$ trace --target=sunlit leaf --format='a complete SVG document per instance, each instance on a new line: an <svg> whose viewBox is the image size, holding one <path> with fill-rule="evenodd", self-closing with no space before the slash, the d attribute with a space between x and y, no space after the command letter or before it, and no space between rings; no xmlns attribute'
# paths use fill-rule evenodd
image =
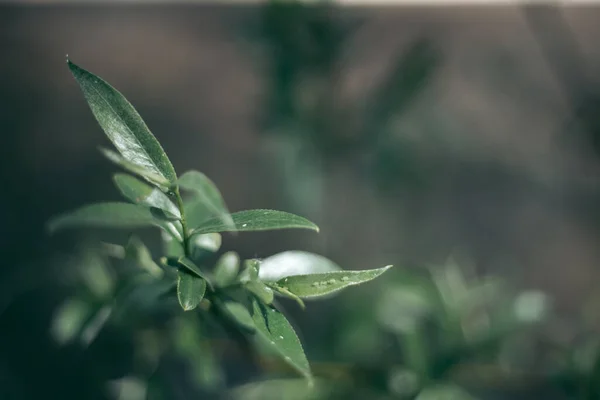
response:
<svg viewBox="0 0 600 400"><path fill-rule="evenodd" d="M194 230L192 234L197 234L217 232L242 231L258 231L295 228L304 229L308 229L318 231L318 227L313 223L302 217L292 214L280 211L268 210L262 210L252 210L242 211L231 214L233 220L235 225L235 229L223 223L219 218L213 218L201 223L199 227Z"/></svg>
<svg viewBox="0 0 600 400"><path fill-rule="evenodd" d="M233 230L235 230L235 226L220 192L214 183L205 175L198 171L193 170L185 173L178 179L177 183L181 188L186 189L195 193L198 199L211 213L219 218L224 225Z"/></svg>
<svg viewBox="0 0 600 400"><path fill-rule="evenodd" d="M276 281L283 278L294 275L305 275L319 273L323 273L342 270L339 266L327 258L311 253L300 251L286 251L269 257L262 260L260 267L259 278L263 281Z"/></svg>
<svg viewBox="0 0 600 400"><path fill-rule="evenodd" d="M203 299L206 289L206 282L204 279L183 271L179 271L178 275L177 290L178 299L181 306L185 311L194 310Z"/></svg>
<svg viewBox="0 0 600 400"><path fill-rule="evenodd" d="M69 213L53 218L48 225L49 230L52 232L65 228L84 227L127 228L136 228L157 225L159 225L158 221L147 207L133 204L116 202L109 202L105 203L98 203L84 206Z"/></svg>
<svg viewBox="0 0 600 400"><path fill-rule="evenodd" d="M126 160L165 178L168 182L175 182L177 178L173 166L161 146L132 105L126 100L124 96L101 78L78 66L68 60L68 65L73 75L79 84L88 103L94 115L107 136Z"/></svg>
<svg viewBox="0 0 600 400"><path fill-rule="evenodd" d="M158 189L150 186L130 175L118 173L114 175L114 181L123 196L134 203L156 208L161 210L166 214L164 219L173 220L181 219L181 215L180 211L167 195Z"/></svg>
<svg viewBox="0 0 600 400"><path fill-rule="evenodd" d="M229 285L233 283L239 271L239 267L240 261L238 254L234 252L228 252L223 254L217 262L214 271L214 279L216 287L224 287Z"/></svg>
<svg viewBox="0 0 600 400"><path fill-rule="evenodd" d="M312 379L310 367L299 339L296 334L293 328L282 313L272 306L261 303L257 298L252 298L252 318L256 327L256 331L266 344L280 355L283 359L286 362L308 379Z"/></svg>
<svg viewBox="0 0 600 400"><path fill-rule="evenodd" d="M350 286L361 284L377 278L393 266L387 266L379 269L356 271L338 271L307 275L290 276L277 281L277 285L286 289L298 296L302 298L308 298L321 296L336 292Z"/></svg>

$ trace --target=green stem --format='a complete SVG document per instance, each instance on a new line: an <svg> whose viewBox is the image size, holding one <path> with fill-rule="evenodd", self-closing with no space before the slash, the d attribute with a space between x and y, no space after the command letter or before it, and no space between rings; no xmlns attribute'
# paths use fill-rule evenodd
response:
<svg viewBox="0 0 600 400"><path fill-rule="evenodd" d="M184 254L187 258L190 256L189 249L189 232L188 232L184 209L183 200L180 194L179 187L177 186L174 192L178 208L180 212L181 216L181 222L183 234L183 245Z"/></svg>

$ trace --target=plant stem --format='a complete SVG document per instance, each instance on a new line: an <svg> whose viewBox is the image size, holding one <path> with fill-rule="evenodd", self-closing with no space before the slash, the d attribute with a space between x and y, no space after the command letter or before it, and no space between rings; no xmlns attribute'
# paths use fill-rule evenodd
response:
<svg viewBox="0 0 600 400"><path fill-rule="evenodd" d="M177 206L180 212L181 216L181 222L183 234L183 245L184 255L189 258L189 232L188 232L184 209L183 200L180 194L179 187L177 186L174 192L176 198Z"/></svg>

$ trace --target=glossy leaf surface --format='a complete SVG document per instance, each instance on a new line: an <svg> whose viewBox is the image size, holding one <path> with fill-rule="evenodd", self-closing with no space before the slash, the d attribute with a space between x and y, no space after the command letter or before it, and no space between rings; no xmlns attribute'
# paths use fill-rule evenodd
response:
<svg viewBox="0 0 600 400"><path fill-rule="evenodd" d="M183 271L179 271L177 285L177 295L180 304L184 311L194 310L203 299L206 289L206 281L199 277Z"/></svg>
<svg viewBox="0 0 600 400"><path fill-rule="evenodd" d="M258 231L284 229L308 229L318 231L318 227L315 224L304 218L290 213L280 211L259 209L253 210L242 211L231 214L235 227L233 228L225 224L218 218L213 218L201 223L199 227L193 231L193 234L219 232L242 231Z"/></svg>
<svg viewBox="0 0 600 400"><path fill-rule="evenodd" d="M274 350L290 365L308 379L312 379L310 367L299 339L296 334L293 328L282 313L272 306L263 304L257 299L253 297L252 306L252 317L258 333L270 347Z"/></svg>
<svg viewBox="0 0 600 400"><path fill-rule="evenodd" d="M86 70L69 61L68 65L73 75L79 84L84 95L96 119L110 140L125 159L132 163L163 177L169 182L175 182L177 178L173 167L161 146L132 105L128 102L122 94L102 79Z"/></svg>
<svg viewBox="0 0 600 400"><path fill-rule="evenodd" d="M367 282L376 278L392 267L391 265L383 268L359 271L340 271L318 274L290 276L277 281L277 285L302 298L308 298L321 296L336 292L350 286L356 285Z"/></svg>

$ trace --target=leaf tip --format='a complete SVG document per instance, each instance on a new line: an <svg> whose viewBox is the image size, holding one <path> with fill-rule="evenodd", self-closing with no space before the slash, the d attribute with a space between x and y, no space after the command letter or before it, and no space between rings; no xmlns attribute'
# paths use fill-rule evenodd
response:
<svg viewBox="0 0 600 400"><path fill-rule="evenodd" d="M183 303L185 304L181 304L182 309L185 311L191 311L196 308L196 306L192 304L188 303Z"/></svg>

